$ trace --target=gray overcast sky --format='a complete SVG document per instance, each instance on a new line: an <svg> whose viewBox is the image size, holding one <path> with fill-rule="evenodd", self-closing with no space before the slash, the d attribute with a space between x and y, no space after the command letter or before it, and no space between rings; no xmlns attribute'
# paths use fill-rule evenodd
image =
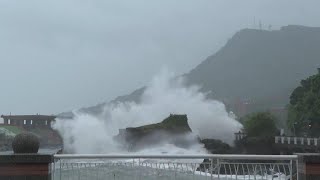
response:
<svg viewBox="0 0 320 180"><path fill-rule="evenodd" d="M35 113L52 114L102 102L127 93L147 83L153 75L159 72L161 67L168 66L178 74L189 71L207 57L215 52L237 31L243 28L254 28L254 16L257 24L260 19L265 28L270 24L275 30L284 25L297 24L312 26L320 26L320 0L314 0L218 0L113 0L57 0L53 1L43 0L0 0L0 79L1 83L0 104L0 114L31 114Z"/></svg>

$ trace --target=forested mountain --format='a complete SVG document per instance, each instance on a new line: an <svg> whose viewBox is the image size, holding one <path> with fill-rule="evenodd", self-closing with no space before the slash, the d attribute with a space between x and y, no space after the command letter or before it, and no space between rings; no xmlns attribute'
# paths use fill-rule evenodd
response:
<svg viewBox="0 0 320 180"><path fill-rule="evenodd" d="M232 104L240 100L246 100L254 103L256 107L269 108L279 106L283 107L289 103L289 96L301 80L315 73L320 65L320 28L316 27L308 27L291 25L283 27L279 30L272 30L272 31L252 29L243 29L238 32L216 53L210 56L200 64L188 73L183 75L187 80L188 84L196 84L201 86L203 92L211 92L210 97L221 100L232 110ZM124 101L138 101L145 88L141 88L128 95L118 97L111 102ZM100 112L105 103L91 107L82 109L82 111L96 114Z"/></svg>
<svg viewBox="0 0 320 180"><path fill-rule="evenodd" d="M289 97L294 88L298 85L301 80L315 73L320 65L320 28L315 28L299 26L287 26L277 30L273 31L246 29L240 31L233 36L222 49L215 54L209 57L189 73L185 75L191 84L198 84L202 86L204 91L213 91L214 96L220 99L231 102L238 98L243 99L247 99L257 102L264 102L270 105L286 105L289 101Z"/></svg>

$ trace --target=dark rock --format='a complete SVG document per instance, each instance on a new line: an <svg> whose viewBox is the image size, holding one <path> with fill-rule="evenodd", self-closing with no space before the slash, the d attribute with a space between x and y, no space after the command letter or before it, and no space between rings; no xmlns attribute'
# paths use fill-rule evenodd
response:
<svg viewBox="0 0 320 180"><path fill-rule="evenodd" d="M197 138L193 138L190 136L188 136L192 131L188 123L187 115L175 115L171 114L168 118L164 119L162 122L138 127L131 127L124 129L120 129L118 135L114 138L121 144L130 151L134 151L138 149L142 149L149 146L158 145L163 143L167 143L174 144L180 147L186 147L195 142Z"/></svg>
<svg viewBox="0 0 320 180"><path fill-rule="evenodd" d="M232 152L232 147L226 143L222 142L221 140L213 139L204 139L200 142L204 144L206 149L212 154L231 154Z"/></svg>
<svg viewBox="0 0 320 180"><path fill-rule="evenodd" d="M12 143L12 146L14 153L37 153L39 149L40 143L38 137L31 133L23 133L16 135Z"/></svg>

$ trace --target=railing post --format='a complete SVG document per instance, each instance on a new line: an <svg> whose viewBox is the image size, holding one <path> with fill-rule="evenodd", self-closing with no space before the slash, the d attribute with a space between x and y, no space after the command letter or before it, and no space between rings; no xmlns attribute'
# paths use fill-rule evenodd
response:
<svg viewBox="0 0 320 180"><path fill-rule="evenodd" d="M55 161L53 158L53 162L51 167L52 179L54 180L55 178L54 179L55 169Z"/></svg>
<svg viewBox="0 0 320 180"><path fill-rule="evenodd" d="M174 169L174 180L176 180L177 172L176 173L177 170L175 165L173 165Z"/></svg>
<svg viewBox="0 0 320 180"><path fill-rule="evenodd" d="M299 159L297 159L296 162L296 180L299 180Z"/></svg>
<svg viewBox="0 0 320 180"><path fill-rule="evenodd" d="M236 179L237 180L238 180L238 169L239 171L238 166L237 164L236 171L236 175L235 173Z"/></svg>
<svg viewBox="0 0 320 180"><path fill-rule="evenodd" d="M138 173L139 177L139 180L141 180L141 166L140 168L141 164L141 161L139 157L138 162L138 171L139 175Z"/></svg>
<svg viewBox="0 0 320 180"><path fill-rule="evenodd" d="M290 160L290 170L289 168L290 174L290 180L292 179L293 175L293 162L294 161Z"/></svg>
<svg viewBox="0 0 320 180"><path fill-rule="evenodd" d="M60 166L59 169L59 174L60 180L62 180L62 164L60 159L59 161Z"/></svg>
<svg viewBox="0 0 320 180"><path fill-rule="evenodd" d="M211 160L211 165L210 170L211 180L213 180L213 159L209 159Z"/></svg>
<svg viewBox="0 0 320 180"><path fill-rule="evenodd" d="M217 167L218 175L218 179L220 179L220 160L221 159L217 158Z"/></svg>

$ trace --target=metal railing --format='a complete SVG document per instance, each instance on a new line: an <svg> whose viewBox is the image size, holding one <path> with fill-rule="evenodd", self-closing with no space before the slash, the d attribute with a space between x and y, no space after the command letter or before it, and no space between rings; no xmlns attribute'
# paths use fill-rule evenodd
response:
<svg viewBox="0 0 320 180"><path fill-rule="evenodd" d="M267 180L288 180L297 179L297 156L295 155L208 155L118 155L92 155L85 154L81 155L54 155L55 161L52 166L52 179L57 180L103 180L107 179L118 180L167 180L171 179L176 180L212 179L231 180L258 180L262 179Z"/></svg>

